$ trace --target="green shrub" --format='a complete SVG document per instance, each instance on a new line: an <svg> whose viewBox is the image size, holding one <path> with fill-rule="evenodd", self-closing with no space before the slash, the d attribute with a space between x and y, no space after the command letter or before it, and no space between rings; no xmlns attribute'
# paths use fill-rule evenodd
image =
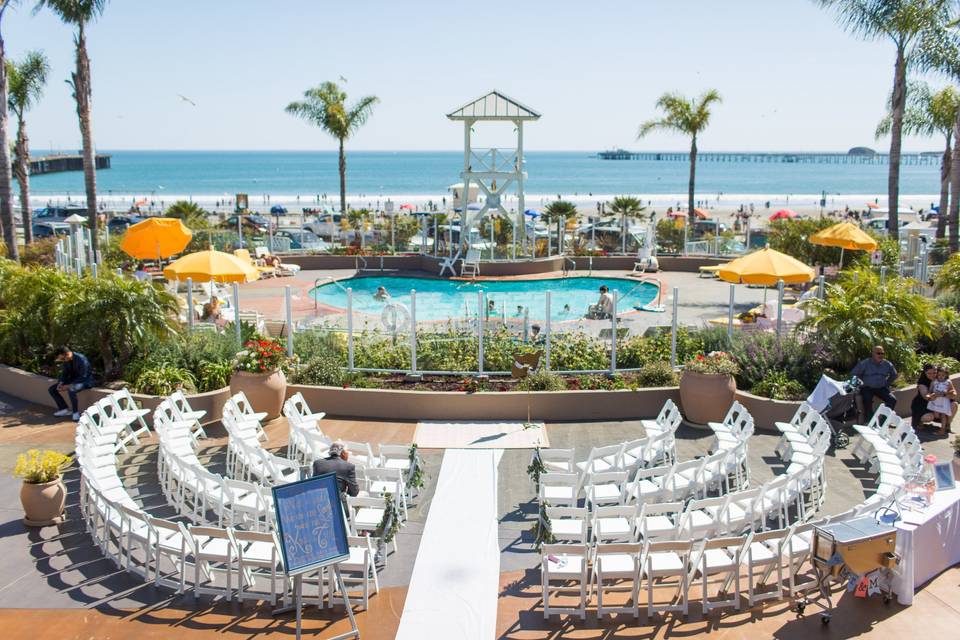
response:
<svg viewBox="0 0 960 640"><path fill-rule="evenodd" d="M775 370L768 373L764 379L749 390L752 394L777 400L787 400L791 401L802 400L806 397L808 393L802 384L795 380L791 380L785 372L780 370Z"/></svg>
<svg viewBox="0 0 960 640"><path fill-rule="evenodd" d="M868 270L845 271L838 283L827 285L826 297L809 299L804 305L808 315L801 325L802 329L812 332L820 343L829 346L832 361L839 369L848 370L869 354L875 344L884 346L888 357L900 371L908 370L916 360L916 349L921 338L929 338L933 335L935 317L930 300L914 292L915 281L890 275L881 286L878 274Z"/></svg>
<svg viewBox="0 0 960 640"><path fill-rule="evenodd" d="M335 357L321 354L309 359L295 371L292 380L294 384L299 384L325 386L342 386L345 380L345 372L339 360Z"/></svg>
<svg viewBox="0 0 960 640"><path fill-rule="evenodd" d="M939 291L951 291L956 292L960 291L960 253L955 253L948 258L941 268L934 279L935 288Z"/></svg>
<svg viewBox="0 0 960 640"><path fill-rule="evenodd" d="M233 372L233 363L229 360L213 360L200 363L195 375L197 391L201 393L217 390L228 386Z"/></svg>
<svg viewBox="0 0 960 640"><path fill-rule="evenodd" d="M166 396L181 388L186 392L191 393L196 391L196 384L193 375L185 369L167 364L159 364L149 368L142 370L133 386L136 392L147 394Z"/></svg>
<svg viewBox="0 0 960 640"><path fill-rule="evenodd" d="M567 389L567 385L564 379L557 375L542 369L536 371L520 381L517 385L517 390L528 391L559 391Z"/></svg>
<svg viewBox="0 0 960 640"><path fill-rule="evenodd" d="M648 363L655 362L670 361L671 353L671 335L669 331L659 333L653 336L634 336L618 341L617 350L617 362L619 367L626 368L638 368ZM703 332L689 329L685 327L679 327L677 333L677 362L682 362L704 352Z"/></svg>
<svg viewBox="0 0 960 640"><path fill-rule="evenodd" d="M805 340L803 336L796 333L783 334L778 340L776 335L765 333L739 333L730 344L729 352L737 362L741 371L736 377L739 388L750 389L760 383L775 371L785 372L788 378L798 382L807 389L812 389L819 380L821 374L830 361L829 351L822 341Z"/></svg>
<svg viewBox="0 0 960 640"><path fill-rule="evenodd" d="M641 368L636 377L637 384L641 387L668 387L677 385L677 375L668 361L645 363Z"/></svg>
<svg viewBox="0 0 960 640"><path fill-rule="evenodd" d="M919 377L922 372L922 366L929 363L937 367L945 367L952 375L960 373L960 362L956 358L940 354L920 354L916 366L911 370L902 372L901 376L904 378L905 385L914 383Z"/></svg>
<svg viewBox="0 0 960 640"><path fill-rule="evenodd" d="M603 342L581 332L557 334L551 337L551 368L555 370L596 370L608 368L610 364L607 349Z"/></svg>
<svg viewBox="0 0 960 640"><path fill-rule="evenodd" d="M294 332L294 353L302 362L306 362L319 355L324 355L337 358L344 367L347 363L346 335L341 332L329 327L314 327L310 329Z"/></svg>

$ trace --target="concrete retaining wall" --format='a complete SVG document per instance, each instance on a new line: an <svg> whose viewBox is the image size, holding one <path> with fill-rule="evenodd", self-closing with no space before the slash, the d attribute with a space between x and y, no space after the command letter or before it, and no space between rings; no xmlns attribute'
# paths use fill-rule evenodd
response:
<svg viewBox="0 0 960 640"><path fill-rule="evenodd" d="M564 267L563 257L555 257L513 262L481 262L481 276L513 276L534 275L562 271ZM439 274L440 260L431 256L409 255L393 256L366 256L367 269L376 271L382 267L387 270L420 271L430 274ZM284 261L300 265L305 270L355 269L360 263L357 258L352 256L320 255L284 255ZM728 260L721 258L669 256L659 256L660 267L665 271L696 272L700 266L720 264ZM636 260L633 256L599 256L592 258L592 269L600 271L609 270L631 271ZM577 271L582 273L590 269L591 259L583 256L573 258L577 265Z"/></svg>
<svg viewBox="0 0 960 640"><path fill-rule="evenodd" d="M51 378L31 373L4 365L0 365L0 391L29 402L54 409L56 406L47 389L57 381ZM220 419L224 405L230 396L229 386L223 389L187 396L193 409L206 411L205 422L214 422ZM80 392L79 397L81 411L110 393L110 389L94 388ZM139 402L143 408L153 410L163 398L159 396L134 393L133 398ZM147 416L148 424L152 416ZM66 394L63 399L67 400Z"/></svg>

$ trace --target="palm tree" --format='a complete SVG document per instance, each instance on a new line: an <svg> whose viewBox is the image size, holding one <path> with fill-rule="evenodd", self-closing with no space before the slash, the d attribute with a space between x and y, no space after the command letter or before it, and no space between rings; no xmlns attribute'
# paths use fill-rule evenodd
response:
<svg viewBox="0 0 960 640"><path fill-rule="evenodd" d="M32 225L29 198L29 142L26 130L25 113L40 99L49 71L49 63L41 51L31 51L19 62L7 62L6 70L9 84L8 106L17 119L18 128L14 150L14 160L13 173L19 183L20 191L20 204L24 233L24 240L27 245L32 242Z"/></svg>
<svg viewBox="0 0 960 640"><path fill-rule="evenodd" d="M950 0L815 0L823 7L836 10L838 21L849 31L866 39L875 40L880 39L892 41L896 48L894 79L890 103L891 116L888 185L888 234L895 239L899 237L898 203L901 147L908 88L907 83L907 65L923 69L928 66L922 51L923 42L932 34L945 28L951 22L954 3Z"/></svg>
<svg viewBox="0 0 960 640"><path fill-rule="evenodd" d="M16 240L15 220L13 210L13 199L12 176L10 150L8 140L8 117L7 100L8 83L4 40L0 31L0 230L7 249L7 256L14 261L19 261L19 253ZM5 11L17 0L0 0L0 28Z"/></svg>
<svg viewBox="0 0 960 640"><path fill-rule="evenodd" d="M98 222L96 192L96 175L95 152L92 133L91 114L91 105L92 95L90 61L87 50L86 33L86 26L103 13L108 0L38 0L35 11L47 7L65 23L77 27L74 39L76 68L68 82L72 86L77 111L82 142L83 166L87 208L94 256L95 260L99 257Z"/></svg>
<svg viewBox="0 0 960 640"><path fill-rule="evenodd" d="M349 108L346 106L347 95L336 83L328 81L304 92L304 100L290 103L285 109L287 113L297 116L319 127L338 140L339 151L340 203L341 212L346 212L346 161L344 143L365 123L372 113L373 107L380 100L375 96L365 96Z"/></svg>
<svg viewBox="0 0 960 640"><path fill-rule="evenodd" d="M610 205L610 210L616 214L621 215L621 228L622 252L626 254L627 218L643 219L645 217L643 213L645 209L642 205L640 199L630 196L617 196L612 201Z"/></svg>
<svg viewBox="0 0 960 640"><path fill-rule="evenodd" d="M708 126L711 115L710 105L723 101L716 90L711 89L702 94L699 98L689 99L678 94L664 93L655 105L664 113L662 118L647 121L641 125L638 134L638 139L655 130L665 130L687 134L691 137L690 166L688 192L688 213L692 225L695 220L694 204L696 160L697 154L697 136Z"/></svg>
<svg viewBox="0 0 960 640"><path fill-rule="evenodd" d="M915 135L927 137L942 135L946 143L941 164L941 176L940 205L936 237L943 238L945 234L949 201L949 188L954 124L960 111L960 91L951 85L935 92L926 82L910 82L908 86L908 95L903 122L903 133L907 135ZM889 135L892 125L892 113L888 113L879 123L876 130L876 138Z"/></svg>
<svg viewBox="0 0 960 640"><path fill-rule="evenodd" d="M561 200L557 200L551 202L545 206L541 214L542 220L548 225L555 223L558 225L558 252L563 253L563 230L567 222L576 218L577 214L576 206L572 202ZM548 256L550 252L549 249L549 233L548 236Z"/></svg>

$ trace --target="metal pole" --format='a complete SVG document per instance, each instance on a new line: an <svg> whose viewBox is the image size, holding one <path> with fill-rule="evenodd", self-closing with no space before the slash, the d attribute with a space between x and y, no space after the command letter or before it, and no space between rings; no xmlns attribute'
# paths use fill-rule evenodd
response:
<svg viewBox="0 0 960 640"><path fill-rule="evenodd" d="M880 284L882 287L885 283L887 268L886 266L881 266L880 269Z"/></svg>
<svg viewBox="0 0 960 640"><path fill-rule="evenodd" d="M417 336L416 313L416 289L410 291L410 306L411 318L410 337L411 359L411 374L415 374L417 367Z"/></svg>
<svg viewBox="0 0 960 640"><path fill-rule="evenodd" d="M433 256L437 258L439 234L438 233L438 218L435 214L433 217L433 225L434 229L433 238Z"/></svg>
<svg viewBox="0 0 960 640"><path fill-rule="evenodd" d="M529 308L525 306L523 310L523 343L527 343L529 338Z"/></svg>
<svg viewBox="0 0 960 640"><path fill-rule="evenodd" d="M478 371L482 376L484 369L484 355L483 332L484 324L483 320L484 308L484 292L481 290L477 292L478 305L477 322L478 348Z"/></svg>
<svg viewBox="0 0 960 640"><path fill-rule="evenodd" d="M239 288L238 283L234 282L232 286L232 290L234 311L234 316L235 334L238 345L242 345L242 338L240 316L240 307Z"/></svg>
<svg viewBox="0 0 960 640"><path fill-rule="evenodd" d="M672 313L671 346L671 367L677 367L677 324L678 304L679 288L674 286L673 290Z"/></svg>
<svg viewBox="0 0 960 640"><path fill-rule="evenodd" d="M611 317L611 346L610 369L610 375L614 375L616 372L616 356L617 334L617 313L618 291L614 289L613 296L613 307Z"/></svg>
<svg viewBox="0 0 960 640"><path fill-rule="evenodd" d="M545 304L545 311L546 315L545 324L545 367L548 372L550 370L551 342L551 293L548 289L546 293Z"/></svg>
<svg viewBox="0 0 960 640"><path fill-rule="evenodd" d="M194 327L194 311L193 288L192 278L187 278L186 282L187 284L187 321L188 331L192 331Z"/></svg>
<svg viewBox="0 0 960 640"><path fill-rule="evenodd" d="M96 279L98 276L98 266L96 262L91 262L91 273L93 278Z"/></svg>
<svg viewBox="0 0 960 640"><path fill-rule="evenodd" d="M348 370L352 372L354 368L354 349L353 326L353 293L352 288L347 288L347 307L348 359Z"/></svg>
<svg viewBox="0 0 960 640"><path fill-rule="evenodd" d="M287 346L288 356L292 358L294 354L293 328L292 313L292 294L290 285L285 285L285 300L286 322Z"/></svg>
<svg viewBox="0 0 960 640"><path fill-rule="evenodd" d="M818 279L818 297L822 300L825 296L825 275L820 275Z"/></svg>
<svg viewBox="0 0 960 640"><path fill-rule="evenodd" d="M735 284L729 284L729 295L728 318L728 336L732 338L733 332L734 308L735 294Z"/></svg>
<svg viewBox="0 0 960 640"><path fill-rule="evenodd" d="M777 326L777 334L779 339L781 334L782 324L783 297L784 295L784 284L783 280L778 280L778 285Z"/></svg>

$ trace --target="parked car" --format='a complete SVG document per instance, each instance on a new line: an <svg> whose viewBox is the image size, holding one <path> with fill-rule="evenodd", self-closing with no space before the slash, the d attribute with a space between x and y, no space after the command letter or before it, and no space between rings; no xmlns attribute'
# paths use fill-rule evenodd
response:
<svg viewBox="0 0 960 640"><path fill-rule="evenodd" d="M320 238L317 234L307 230L301 231L298 229L279 229L273 232L274 241L281 238L289 241L291 250L299 250L322 251L329 249L329 243Z"/></svg>
<svg viewBox="0 0 960 640"><path fill-rule="evenodd" d="M34 210L33 215L33 220L37 221L52 222L61 222L72 215L77 214L87 217L87 208L77 205L69 205L67 206L50 206Z"/></svg>
<svg viewBox="0 0 960 640"><path fill-rule="evenodd" d="M41 239L55 236L64 237L70 235L70 225L61 221L44 221L42 222L36 222L32 224L33 235L35 239Z"/></svg>
<svg viewBox="0 0 960 640"><path fill-rule="evenodd" d="M138 223L146 219L146 218L140 216L126 215L114 215L108 223L108 226L110 233L123 233L130 226Z"/></svg>
<svg viewBox="0 0 960 640"><path fill-rule="evenodd" d="M255 214L241 216L243 226L247 231L251 231L255 233L266 233L272 224L270 220L263 216ZM221 225L223 227L227 229L236 230L238 222L236 214L227 218Z"/></svg>

